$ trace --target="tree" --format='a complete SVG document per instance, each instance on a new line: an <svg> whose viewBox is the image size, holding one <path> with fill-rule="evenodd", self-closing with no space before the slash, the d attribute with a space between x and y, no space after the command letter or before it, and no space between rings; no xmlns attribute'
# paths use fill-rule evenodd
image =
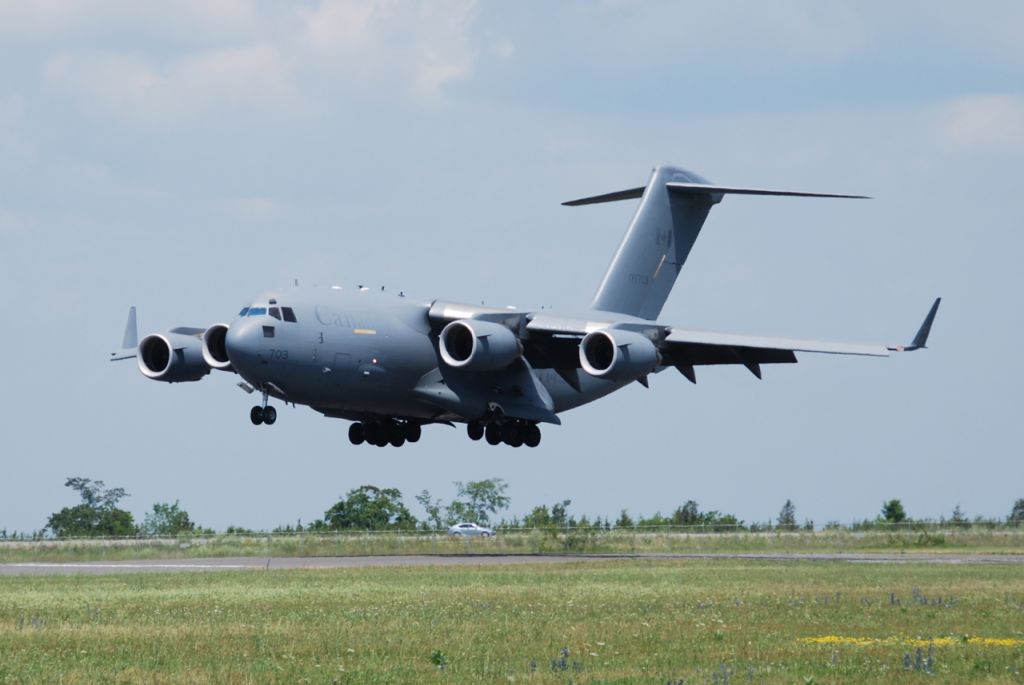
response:
<svg viewBox="0 0 1024 685"><path fill-rule="evenodd" d="M401 501L401 492L393 488L382 489L371 485L364 485L351 491L337 503L325 512L324 519L328 527L335 529L355 529L372 530L395 529L414 529L416 520Z"/></svg>
<svg viewBox="0 0 1024 685"><path fill-rule="evenodd" d="M790 499L787 499L780 511L777 521L778 527L785 530L796 530L796 519L795 514L796 510L795 506Z"/></svg>
<svg viewBox="0 0 1024 685"><path fill-rule="evenodd" d="M685 504L677 508L673 514L671 521L672 525L683 526L689 526L700 525L703 521L697 502L693 500L688 500Z"/></svg>
<svg viewBox="0 0 1024 685"><path fill-rule="evenodd" d="M635 524L633 520L626 509L622 509L619 517L614 524L616 528L620 528L633 527Z"/></svg>
<svg viewBox="0 0 1024 685"><path fill-rule="evenodd" d="M426 529L440 530L450 524L446 522L446 517L443 513L446 509L440 499L434 500L428 490L424 489L420 494L416 495L415 499L424 509L427 515L427 519L422 522L422 526Z"/></svg>
<svg viewBox="0 0 1024 685"><path fill-rule="evenodd" d="M532 511L523 518L523 528L534 528L539 529L551 526L551 517L549 509L546 505L540 505L534 507Z"/></svg>
<svg viewBox="0 0 1024 685"><path fill-rule="evenodd" d="M507 487L506 482L498 477L484 480L472 482L455 482L458 500L452 502L449 507L450 511L456 510L460 515L459 520L464 520L486 525L490 523L489 514L495 514L499 511L508 507L510 498L504 494Z"/></svg>
<svg viewBox="0 0 1024 685"><path fill-rule="evenodd" d="M723 514L715 510L702 514L704 525L716 531L726 531L737 530L743 528L744 522L732 514Z"/></svg>
<svg viewBox="0 0 1024 685"><path fill-rule="evenodd" d="M190 519L189 514L180 508L178 499L173 504L157 503L153 504L153 510L145 515L142 529L147 535L160 536L172 536L195 531L196 526Z"/></svg>
<svg viewBox="0 0 1024 685"><path fill-rule="evenodd" d="M551 524L557 527L566 527L575 525L575 520L568 515L568 508L571 504L571 500L566 499L559 503L553 504L551 508Z"/></svg>
<svg viewBox="0 0 1024 685"><path fill-rule="evenodd" d="M128 512L117 508L117 503L129 494L122 488L105 489L104 481L78 477L66 478L65 486L77 491L82 499L82 503L73 507L66 507L48 517L47 527L57 537L113 536L128 536L135 535L137 531L132 515Z"/></svg>
<svg viewBox="0 0 1024 685"><path fill-rule="evenodd" d="M882 519L888 523L900 523L906 520L907 516L900 499L893 499L884 503L882 508L881 515Z"/></svg>
<svg viewBox="0 0 1024 685"><path fill-rule="evenodd" d="M950 522L957 525L961 525L968 524L969 520L965 514L962 511L958 503L955 507L951 517Z"/></svg>
<svg viewBox="0 0 1024 685"><path fill-rule="evenodd" d="M1016 501L1008 518L1008 522L1024 523L1024 497Z"/></svg>

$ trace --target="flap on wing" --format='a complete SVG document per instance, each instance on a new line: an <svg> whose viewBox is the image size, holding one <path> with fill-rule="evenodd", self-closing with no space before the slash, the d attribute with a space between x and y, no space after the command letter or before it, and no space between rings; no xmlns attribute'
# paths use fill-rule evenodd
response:
<svg viewBox="0 0 1024 685"><path fill-rule="evenodd" d="M677 345L690 346L743 348L768 351L809 352L819 353L886 357L890 355L887 346L815 341L731 334L680 329L673 329L666 338L666 345L670 348Z"/></svg>
<svg viewBox="0 0 1024 685"><path fill-rule="evenodd" d="M787 350L737 346L711 345L696 343L677 343L663 348L663 360L674 366L693 366L742 364L746 366L779 363L796 363L797 359L793 351Z"/></svg>

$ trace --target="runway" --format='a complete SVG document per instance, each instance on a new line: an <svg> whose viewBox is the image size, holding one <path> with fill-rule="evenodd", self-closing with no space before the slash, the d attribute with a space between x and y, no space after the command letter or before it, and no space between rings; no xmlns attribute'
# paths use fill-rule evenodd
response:
<svg viewBox="0 0 1024 685"><path fill-rule="evenodd" d="M132 573L238 571L242 570L263 571L306 569L341 569L385 567L457 566L476 565L484 566L587 562L617 560L745 560L776 562L836 562L892 564L917 563L950 564L1003 564L1024 565L1024 555L991 554L910 553L791 553L681 553L673 554L520 555L409 555L326 557L245 557L79 562L28 562L0 564L0 576L29 575L102 575Z"/></svg>

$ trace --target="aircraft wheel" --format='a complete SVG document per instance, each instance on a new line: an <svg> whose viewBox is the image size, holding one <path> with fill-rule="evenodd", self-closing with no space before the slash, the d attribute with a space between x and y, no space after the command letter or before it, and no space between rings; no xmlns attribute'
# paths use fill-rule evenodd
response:
<svg viewBox="0 0 1024 685"><path fill-rule="evenodd" d="M405 429L405 439L412 444L418 442L421 437L422 431L420 424L416 423L407 423Z"/></svg>
<svg viewBox="0 0 1024 685"><path fill-rule="evenodd" d="M517 422L506 422L501 429L501 439L507 444L514 446L521 446L523 442L522 437L522 432Z"/></svg>
<svg viewBox="0 0 1024 685"><path fill-rule="evenodd" d="M276 409L271 406L267 406L262 413L262 417L263 421L267 426L272 425L276 422L277 414Z"/></svg>
<svg viewBox="0 0 1024 685"><path fill-rule="evenodd" d="M485 431L483 425L476 421L472 421L467 424L467 433L470 439L474 441L477 441L484 437Z"/></svg>
<svg viewBox="0 0 1024 685"><path fill-rule="evenodd" d="M384 432L381 426L374 422L363 424L363 430L365 441L373 445L377 445L382 442L384 442Z"/></svg>
<svg viewBox="0 0 1024 685"><path fill-rule="evenodd" d="M490 424L485 428L484 436L487 442L492 446L500 444L502 440L501 433L501 428L495 424Z"/></svg>
<svg viewBox="0 0 1024 685"><path fill-rule="evenodd" d="M350 442L354 445L361 445L366 439L362 423L358 422L354 422L349 426L348 435Z"/></svg>
<svg viewBox="0 0 1024 685"><path fill-rule="evenodd" d="M404 445L407 439L402 435L392 435L389 439L390 444L395 447L400 447Z"/></svg>
<svg viewBox="0 0 1024 685"><path fill-rule="evenodd" d="M264 420L264 415L262 407L258 406L253 406L250 412L250 419L253 425L261 425Z"/></svg>
<svg viewBox="0 0 1024 685"><path fill-rule="evenodd" d="M389 421L384 424L384 430L385 440L389 442L401 438L404 442L405 436L405 426L395 421Z"/></svg>
<svg viewBox="0 0 1024 685"><path fill-rule="evenodd" d="M540 444L541 438L541 432L539 428L536 424L529 424L524 431L524 444L531 448L535 448Z"/></svg>

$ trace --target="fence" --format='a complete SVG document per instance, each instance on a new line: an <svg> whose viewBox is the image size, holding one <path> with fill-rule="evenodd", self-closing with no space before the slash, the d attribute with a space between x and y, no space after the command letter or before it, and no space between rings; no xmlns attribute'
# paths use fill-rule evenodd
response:
<svg viewBox="0 0 1024 685"><path fill-rule="evenodd" d="M912 552L952 550L982 553L1024 553L1024 528L1020 524L974 525L919 522L863 528L858 524L814 531L773 529L756 531L715 525L677 526L522 528L499 528L494 538L448 536L444 531L313 531L245 532L157 537L0 540L0 562L57 561L253 556L463 555L602 554L827 552L900 551Z"/></svg>
<svg viewBox="0 0 1024 685"><path fill-rule="evenodd" d="M1024 532L1024 521L987 521L906 521L902 522L864 521L843 524L832 521L821 528L808 529L799 525L783 526L767 524L715 523L617 526L568 524L559 526L533 527L498 525L494 527L496 535L509 535L593 533L598 534L765 535L822 534L838 531L851 533L874 532L975 532L986 531L1014 533ZM416 529L359 530L355 529L325 530L321 529L217 532L185 533L167 536L136 535L130 536L90 536L58 538L38 532L29 534L0 531L0 545L16 542L49 542L145 544L174 543L189 541L199 543L205 540L233 539L238 540L311 539L367 538L376 537L388 538L409 537L415 538L448 537L447 529Z"/></svg>

